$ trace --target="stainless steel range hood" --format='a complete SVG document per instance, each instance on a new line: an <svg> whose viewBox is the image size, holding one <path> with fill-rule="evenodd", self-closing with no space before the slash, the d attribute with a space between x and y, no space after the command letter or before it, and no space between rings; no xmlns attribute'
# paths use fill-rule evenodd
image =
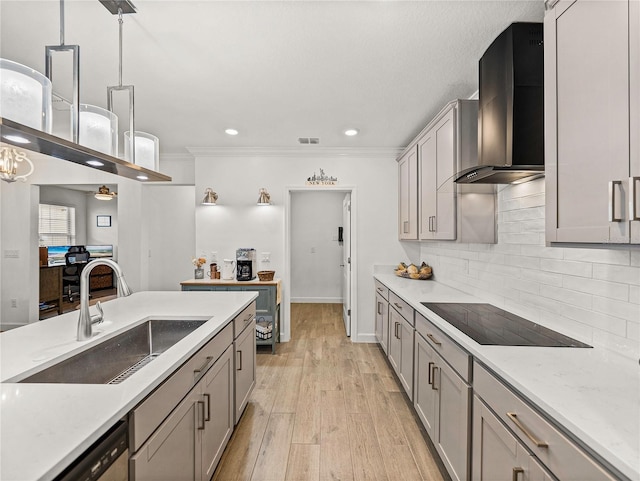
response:
<svg viewBox="0 0 640 481"><path fill-rule="evenodd" d="M21 149L37 152L95 169L140 181L148 182L171 181L171 177L139 166L72 142L23 125L8 119L0 117L0 138L3 143L9 144Z"/></svg>
<svg viewBox="0 0 640 481"><path fill-rule="evenodd" d="M455 182L460 183L476 183L501 184L522 182L544 175L544 147L543 30L542 23L514 23L498 36L485 52L479 63L478 161L478 165L466 169L458 173Z"/></svg>

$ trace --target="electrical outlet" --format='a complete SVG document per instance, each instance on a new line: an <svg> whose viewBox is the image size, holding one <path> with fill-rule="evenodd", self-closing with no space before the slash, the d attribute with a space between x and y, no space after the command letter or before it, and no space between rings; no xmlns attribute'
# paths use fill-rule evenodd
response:
<svg viewBox="0 0 640 481"><path fill-rule="evenodd" d="M17 308L17 299L11 299L10 304L12 309L13 308Z"/></svg>
<svg viewBox="0 0 640 481"><path fill-rule="evenodd" d="M264 263L269 263L270 261L270 252L262 252L261 255L261 261Z"/></svg>
<svg viewBox="0 0 640 481"><path fill-rule="evenodd" d="M311 247L310 249L310 253L313 254L317 251L316 250L315 247Z"/></svg>
<svg viewBox="0 0 640 481"><path fill-rule="evenodd" d="M215 263L217 262L217 251L212 251L211 254L210 262Z"/></svg>

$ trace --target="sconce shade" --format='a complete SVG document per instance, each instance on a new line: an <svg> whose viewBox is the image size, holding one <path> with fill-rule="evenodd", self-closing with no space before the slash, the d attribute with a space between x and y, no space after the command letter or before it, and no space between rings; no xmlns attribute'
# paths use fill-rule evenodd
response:
<svg viewBox="0 0 640 481"><path fill-rule="evenodd" d="M207 188L205 191L205 195L203 201L202 200L202 205L216 205L217 199L218 201L218 196L216 192L214 192L211 188Z"/></svg>
<svg viewBox="0 0 640 481"><path fill-rule="evenodd" d="M33 172L34 166L24 151L18 151L17 149L6 146L2 146L0 149L0 179L10 183L19 180L25 182L27 177ZM22 161L29 165L29 170L25 173L21 167Z"/></svg>
<svg viewBox="0 0 640 481"><path fill-rule="evenodd" d="M158 171L159 167L159 139L151 134L139 131L135 131L135 155L133 161L131 158L131 152L130 131L126 131L124 134L125 160L126 160L147 169Z"/></svg>
<svg viewBox="0 0 640 481"><path fill-rule="evenodd" d="M110 190L107 186L103 185L98 190L94 195L96 199L101 200L112 200L118 194L115 192L110 192Z"/></svg>
<svg viewBox="0 0 640 481"><path fill-rule="evenodd" d="M50 80L42 74L24 65L0 57L0 117L6 118L35 129L49 133L52 129L52 85Z"/></svg>
<svg viewBox="0 0 640 481"><path fill-rule="evenodd" d="M256 205L263 206L271 205L270 199L270 195L265 188L261 188L259 192L259 197Z"/></svg>
<svg viewBox="0 0 640 481"><path fill-rule="evenodd" d="M118 118L113 112L93 105L84 104L80 104L79 121L79 143L90 148L113 156L117 156L118 142Z"/></svg>

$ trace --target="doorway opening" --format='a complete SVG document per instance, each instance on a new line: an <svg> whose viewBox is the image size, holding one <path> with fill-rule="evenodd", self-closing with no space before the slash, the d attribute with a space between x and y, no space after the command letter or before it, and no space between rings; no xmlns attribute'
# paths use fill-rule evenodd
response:
<svg viewBox="0 0 640 481"><path fill-rule="evenodd" d="M282 340L287 341L291 339L290 320L292 303L317 303L340 304L346 335L352 337L352 341L357 341L356 266L355 217L356 195L355 188L350 186L330 187L295 187L287 188L285 226L285 269L284 312L286 321L282 325Z"/></svg>

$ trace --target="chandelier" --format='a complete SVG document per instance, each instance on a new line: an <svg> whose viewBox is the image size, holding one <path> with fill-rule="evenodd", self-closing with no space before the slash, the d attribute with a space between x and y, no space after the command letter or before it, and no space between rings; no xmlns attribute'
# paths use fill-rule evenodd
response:
<svg viewBox="0 0 640 481"><path fill-rule="evenodd" d="M18 180L25 181L28 176L32 174L34 168L33 164L29 159L24 151L20 151L14 148L3 146L0 149L0 179L10 183ZM29 171L18 175L18 171L22 170L21 165L28 165Z"/></svg>

